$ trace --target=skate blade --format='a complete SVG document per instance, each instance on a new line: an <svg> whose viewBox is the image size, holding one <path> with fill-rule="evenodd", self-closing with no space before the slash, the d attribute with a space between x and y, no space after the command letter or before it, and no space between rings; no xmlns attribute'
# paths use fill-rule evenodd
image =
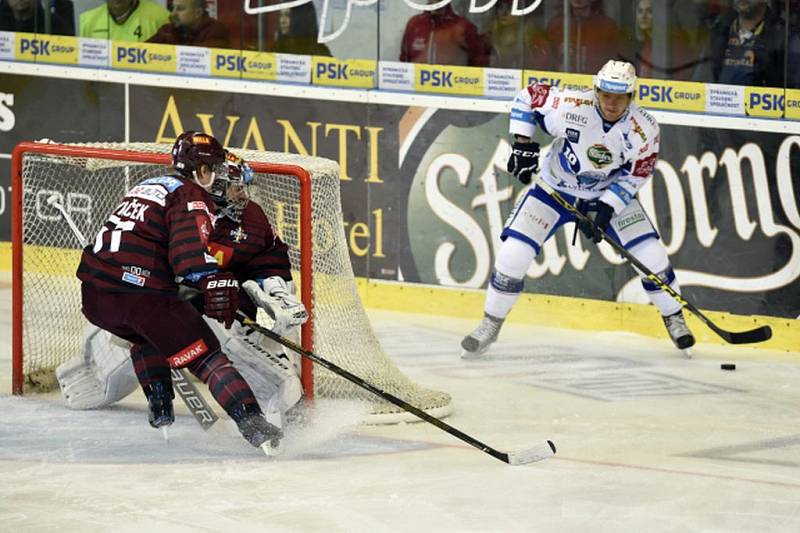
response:
<svg viewBox="0 0 800 533"><path fill-rule="evenodd" d="M479 350L473 351L463 350L461 354L461 360L474 360L481 359L484 354L489 350L491 345Z"/></svg>
<svg viewBox="0 0 800 533"><path fill-rule="evenodd" d="M161 426L161 432L165 442L169 443L169 436L168 427L166 424L165 426Z"/></svg>
<svg viewBox="0 0 800 533"><path fill-rule="evenodd" d="M684 358L688 359L692 359L692 352L690 348L686 348L682 350L682 351Z"/></svg>
<svg viewBox="0 0 800 533"><path fill-rule="evenodd" d="M265 441L260 447L266 456L271 457L276 457L282 453L282 444L278 441Z"/></svg>
<svg viewBox="0 0 800 533"><path fill-rule="evenodd" d="M481 355L485 352L472 352L465 350L463 350L460 356L462 360L475 360L481 358Z"/></svg>

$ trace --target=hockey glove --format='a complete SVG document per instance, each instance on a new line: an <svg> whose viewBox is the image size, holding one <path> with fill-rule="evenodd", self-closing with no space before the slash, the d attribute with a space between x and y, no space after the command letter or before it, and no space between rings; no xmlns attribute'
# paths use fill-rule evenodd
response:
<svg viewBox="0 0 800 533"><path fill-rule="evenodd" d="M279 276L273 276L264 280L262 289L255 281L249 280L244 283L243 287L255 304L265 310L276 321L271 330L280 335L285 335L294 327L305 323L308 318L308 313L301 301L294 296L287 282Z"/></svg>
<svg viewBox="0 0 800 533"><path fill-rule="evenodd" d="M507 171L519 179L519 181L526 185L530 184L534 175L539 169L539 144L535 142L523 142L517 141L513 143L511 155L507 163Z"/></svg>
<svg viewBox="0 0 800 533"><path fill-rule="evenodd" d="M587 201L582 200L577 205L578 209L590 219L594 224L581 220L576 221L578 227L586 237L596 243L602 242L603 236L601 232L607 232L614 213L613 207L599 200Z"/></svg>
<svg viewBox="0 0 800 533"><path fill-rule="evenodd" d="M229 272L217 272L201 279L199 283L204 295L204 314L216 320L225 324L225 328L229 329L234 321L239 304L239 286L238 282L233 274Z"/></svg>

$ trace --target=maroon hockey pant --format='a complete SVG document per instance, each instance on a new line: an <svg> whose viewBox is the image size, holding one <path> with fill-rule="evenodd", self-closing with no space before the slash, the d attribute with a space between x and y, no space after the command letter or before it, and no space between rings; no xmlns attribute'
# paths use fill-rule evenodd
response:
<svg viewBox="0 0 800 533"><path fill-rule="evenodd" d="M229 414L241 404L257 404L256 400L249 386L222 351L218 340L195 307L189 302L178 299L177 294L147 293L120 293L99 291L87 283L82 283L82 311L89 321L101 328L132 343L131 355L137 377L142 387L158 381L170 381L170 368L168 357L181 362L176 367L185 367L205 383L221 407ZM189 349L194 357L184 364L180 354L186 354Z"/></svg>

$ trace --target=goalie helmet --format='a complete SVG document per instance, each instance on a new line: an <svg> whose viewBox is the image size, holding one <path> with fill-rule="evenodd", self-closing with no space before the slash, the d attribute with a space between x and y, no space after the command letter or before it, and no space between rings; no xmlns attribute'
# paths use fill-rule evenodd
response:
<svg viewBox="0 0 800 533"><path fill-rule="evenodd" d="M249 200L248 186L253 182L253 170L241 157L225 149L225 160L222 170L217 176L209 191L209 193L218 209L220 215L225 216L237 222L241 222L242 213Z"/></svg>
<svg viewBox="0 0 800 533"><path fill-rule="evenodd" d="M636 76L635 67L630 63L622 61L610 60L602 67L595 77L594 82L595 89L610 93L623 94L633 94L636 81Z"/></svg>
<svg viewBox="0 0 800 533"><path fill-rule="evenodd" d="M193 131L187 131L178 136L172 148L172 163L175 169L184 177L197 179L196 171L204 164L208 166L216 176L221 169L221 165L225 160L225 151L221 144L212 136L205 133ZM212 183L206 187L213 185L213 177Z"/></svg>

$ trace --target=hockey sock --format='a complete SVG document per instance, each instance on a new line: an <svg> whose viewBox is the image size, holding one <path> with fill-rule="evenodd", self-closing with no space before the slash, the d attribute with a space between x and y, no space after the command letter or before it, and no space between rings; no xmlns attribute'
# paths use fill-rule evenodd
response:
<svg viewBox="0 0 800 533"><path fill-rule="evenodd" d="M243 405L259 405L250 387L223 352L217 350L211 354L194 361L187 368L202 381L207 384L211 393L219 404L229 415Z"/></svg>
<svg viewBox="0 0 800 533"><path fill-rule="evenodd" d="M501 244L495 263L487 293L484 309L485 313L496 318L504 319L518 300L524 287L524 279L526 272L534 258L536 253L531 246L519 240L509 237Z"/></svg>
<svg viewBox="0 0 800 533"><path fill-rule="evenodd" d="M635 257L675 291L680 293L680 287L670 263L664 246L658 239L648 239L630 249L630 253ZM658 307L663 316L669 316L678 312L683 307L677 300L662 290L659 285L646 278L642 277L642 284L651 302Z"/></svg>
<svg viewBox="0 0 800 533"><path fill-rule="evenodd" d="M169 383L171 380L171 374L169 366L164 356L154 346L136 344L131 347L130 354L138 381L143 388L148 386L157 382L165 382Z"/></svg>

